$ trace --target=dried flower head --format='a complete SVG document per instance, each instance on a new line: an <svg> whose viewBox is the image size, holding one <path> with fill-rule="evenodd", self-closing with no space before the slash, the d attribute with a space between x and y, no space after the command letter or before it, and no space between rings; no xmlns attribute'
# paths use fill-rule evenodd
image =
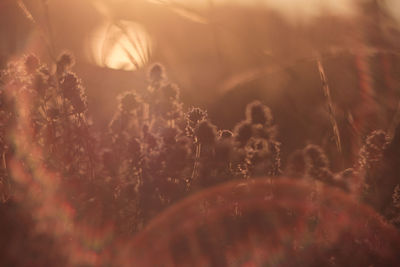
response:
<svg viewBox="0 0 400 267"><path fill-rule="evenodd" d="M119 101L119 107L120 111L125 112L130 112L137 109L139 106L141 102L140 98L137 96L135 92L129 91L131 92L126 92L122 94L118 97Z"/></svg>
<svg viewBox="0 0 400 267"><path fill-rule="evenodd" d="M276 138L277 132L277 128L273 126L268 126L260 124L254 124L252 125L253 131L253 136L267 140L273 140Z"/></svg>
<svg viewBox="0 0 400 267"><path fill-rule="evenodd" d="M60 87L62 90L63 94L66 98L70 98L72 95L76 94L77 91L79 91L80 81L78 77L73 73L67 73L62 79L60 83Z"/></svg>
<svg viewBox="0 0 400 267"><path fill-rule="evenodd" d="M270 109L259 101L255 101L247 105L246 110L246 119L253 124L255 124L270 125L272 121L272 115Z"/></svg>
<svg viewBox="0 0 400 267"><path fill-rule="evenodd" d="M400 123L398 123L395 128L394 131L393 136L387 145L385 141L384 148L385 152L384 153L385 155L383 156L391 158L395 160L398 159L398 156L400 152ZM398 165L397 161L395 164L396 165Z"/></svg>
<svg viewBox="0 0 400 267"><path fill-rule="evenodd" d="M328 184L332 185L336 185L334 180L334 176L329 167L329 161L327 157L322 148L316 145L310 145L306 146L304 150L305 159L306 163L306 172L308 176L314 179L319 180Z"/></svg>
<svg viewBox="0 0 400 267"><path fill-rule="evenodd" d="M161 81L164 80L165 76L165 72L164 68L161 64L157 63L151 67L149 72L148 75L150 82L156 82L156 83Z"/></svg>
<svg viewBox="0 0 400 267"><path fill-rule="evenodd" d="M70 70L71 68L75 63L75 62L74 58L72 54L68 52L63 52L59 57L57 61L57 74L61 75L63 73Z"/></svg>
<svg viewBox="0 0 400 267"><path fill-rule="evenodd" d="M316 145L310 144L311 145L307 145L304 149L304 153L307 165L309 165L309 167L318 168L318 169L323 168L329 168L329 161L321 147Z"/></svg>
<svg viewBox="0 0 400 267"><path fill-rule="evenodd" d="M189 123L190 126L194 126L198 124L199 122L207 119L207 113L206 111L199 108L192 108L188 111L187 115L187 119Z"/></svg>
<svg viewBox="0 0 400 267"><path fill-rule="evenodd" d="M397 184L394 190L392 197L394 206L397 208L400 208L400 185L398 184Z"/></svg>
<svg viewBox="0 0 400 267"><path fill-rule="evenodd" d="M246 145L246 144L252 136L253 135L253 131L252 124L247 121L243 121L241 122L235 126L234 132L235 140L242 146Z"/></svg>
<svg viewBox="0 0 400 267"><path fill-rule="evenodd" d="M380 161L383 155L383 152L387 147L389 143L389 139L387 135L384 131L380 130L376 130L369 134L366 139L365 143L361 149L359 154L360 158L360 166L369 168L374 164Z"/></svg>
<svg viewBox="0 0 400 267"><path fill-rule="evenodd" d="M272 157L269 145L267 141L263 139L251 137L250 139L245 147L246 153L246 163L251 176L263 176L270 175L271 170Z"/></svg>
<svg viewBox="0 0 400 267"><path fill-rule="evenodd" d="M70 101L76 112L80 113L84 112L87 108L87 99L82 86L81 87L81 82L79 78L73 73L68 72L62 78L60 83L60 87L63 93L64 97Z"/></svg>
<svg viewBox="0 0 400 267"><path fill-rule="evenodd" d="M39 66L40 65L40 61L39 60L35 55L31 54L25 57L25 61L24 63L26 72L30 74L35 72Z"/></svg>

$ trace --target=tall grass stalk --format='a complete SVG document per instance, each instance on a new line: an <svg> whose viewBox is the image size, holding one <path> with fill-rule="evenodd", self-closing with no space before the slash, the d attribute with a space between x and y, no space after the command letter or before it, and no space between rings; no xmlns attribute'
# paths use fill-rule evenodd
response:
<svg viewBox="0 0 400 267"><path fill-rule="evenodd" d="M43 39L49 55L51 59L55 62L56 60L56 55L54 49L54 44L51 38L46 32L43 26L40 25L26 6L23 1L24 0L17 0L17 4L27 19L32 22L33 25L39 30L41 38ZM48 25L49 24L49 20L47 20ZM50 29L50 26L47 27Z"/></svg>
<svg viewBox="0 0 400 267"><path fill-rule="evenodd" d="M327 81L327 77L320 59L317 59L317 64L322 84L322 88L324 93L325 98L326 98L329 115L330 121L333 131L336 145L339 152L340 154L342 151L340 134L338 126L336 119L334 106L333 103L331 96L330 89Z"/></svg>

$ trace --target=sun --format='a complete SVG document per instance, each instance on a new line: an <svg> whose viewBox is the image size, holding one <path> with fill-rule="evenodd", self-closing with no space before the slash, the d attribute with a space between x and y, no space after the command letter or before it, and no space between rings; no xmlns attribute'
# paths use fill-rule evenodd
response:
<svg viewBox="0 0 400 267"><path fill-rule="evenodd" d="M124 20L120 20L115 22L106 22L101 24L93 33L89 38L89 53L90 57L95 64L99 66L114 69L129 71L136 70L140 68L148 62L151 52L151 41L149 36L143 27L135 22Z"/></svg>

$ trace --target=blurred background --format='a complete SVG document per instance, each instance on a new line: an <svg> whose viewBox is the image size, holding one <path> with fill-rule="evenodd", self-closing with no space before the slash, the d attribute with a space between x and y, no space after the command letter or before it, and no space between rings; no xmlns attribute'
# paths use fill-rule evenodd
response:
<svg viewBox="0 0 400 267"><path fill-rule="evenodd" d="M144 91L147 85L147 70L155 61L165 65L169 79L180 86L182 99L186 107L199 106L207 109L212 122L222 129L232 129L236 123L243 119L246 104L257 98L271 108L278 128L278 138L282 143L282 158L284 162L290 152L312 142L321 145L333 160L332 170L342 169L345 161L350 165L353 153L346 153L358 149L362 136L374 129L390 129L397 112L400 95L400 59L399 55L400 37L400 0L390 0L194 0L1 0L0 5L0 68L5 66L9 60L31 53L38 54L45 62L50 62L64 50L72 51L76 58L75 72L81 77L88 92L90 115L97 130L107 126L117 106L116 96L127 90ZM317 63L320 62L327 79L342 143L341 153L336 147L326 98Z"/></svg>

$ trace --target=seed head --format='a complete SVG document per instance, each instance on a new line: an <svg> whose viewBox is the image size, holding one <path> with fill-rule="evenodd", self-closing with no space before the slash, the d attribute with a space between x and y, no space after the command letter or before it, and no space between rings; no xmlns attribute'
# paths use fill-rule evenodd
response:
<svg viewBox="0 0 400 267"><path fill-rule="evenodd" d="M57 74L61 75L62 74L67 71L71 69L71 68L75 63L74 57L73 57L71 53L67 52L65 52L61 54L57 61Z"/></svg>
<svg viewBox="0 0 400 267"><path fill-rule="evenodd" d="M307 164L310 167L320 169L325 168L329 168L329 161L321 147L314 145L310 144L304 149L304 153Z"/></svg>
<svg viewBox="0 0 400 267"><path fill-rule="evenodd" d="M73 95L79 90L80 82L80 81L77 76L73 73L67 73L63 78L60 83L60 88L62 89L63 93L66 98L70 98Z"/></svg>
<svg viewBox="0 0 400 267"><path fill-rule="evenodd" d="M254 102L248 104L246 108L246 119L253 124L255 124L270 125L272 121L272 115L270 109L266 106L262 104L258 101L254 101Z"/></svg>
<svg viewBox="0 0 400 267"><path fill-rule="evenodd" d="M247 121L243 121L241 122L235 126L234 133L235 138L238 143L242 146L246 145L246 144L252 136L253 134L253 129L251 123L250 123Z"/></svg>
<svg viewBox="0 0 400 267"><path fill-rule="evenodd" d="M126 92L124 93L118 97L119 99L119 109L124 112L130 112L138 108L139 105L141 101L140 100L138 96L133 92Z"/></svg>
<svg viewBox="0 0 400 267"><path fill-rule="evenodd" d="M81 81L80 80L74 73L68 72L62 78L60 83L60 87L62 90L64 97L70 101L76 112L81 113L85 111L87 107L87 99L83 89L81 85Z"/></svg>
<svg viewBox="0 0 400 267"><path fill-rule="evenodd" d="M151 67L149 72L148 75L150 82L156 82L156 83L161 81L164 80L165 72L164 68L161 64L157 63Z"/></svg>
<svg viewBox="0 0 400 267"><path fill-rule="evenodd" d="M397 184L394 190L394 192L392 196L394 206L397 208L400 208L400 185L398 184Z"/></svg>
<svg viewBox="0 0 400 267"><path fill-rule="evenodd" d="M39 66L40 65L40 61L39 60L35 55L31 54L27 56L26 55L25 62L25 68L26 72L30 74L35 72Z"/></svg>
<svg viewBox="0 0 400 267"><path fill-rule="evenodd" d="M187 114L187 119L190 125L197 125L199 122L207 119L207 113L206 111L199 108L192 108Z"/></svg>
<svg viewBox="0 0 400 267"><path fill-rule="evenodd" d="M387 135L384 131L380 130L376 130L371 133L367 137L363 146L360 151L360 165L368 168L377 163L382 159L383 152L387 147L389 143L389 139Z"/></svg>

